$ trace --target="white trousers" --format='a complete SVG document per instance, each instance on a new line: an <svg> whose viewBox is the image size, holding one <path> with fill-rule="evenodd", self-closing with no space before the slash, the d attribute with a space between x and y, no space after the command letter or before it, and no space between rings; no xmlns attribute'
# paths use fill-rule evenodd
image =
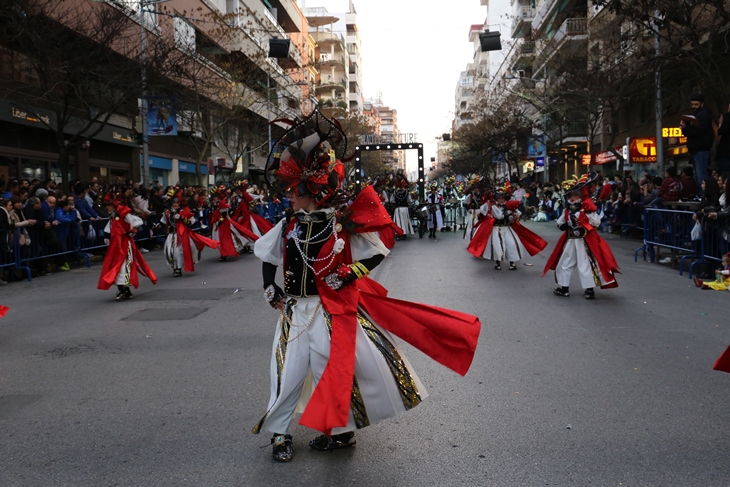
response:
<svg viewBox="0 0 730 487"><path fill-rule="evenodd" d="M526 249L519 238L509 226L500 226L494 225L482 257L489 260L501 261L504 260L514 262L521 260L524 256L529 255Z"/></svg>
<svg viewBox="0 0 730 487"><path fill-rule="evenodd" d="M394 212L394 216L393 220L396 225L403 230L404 234L413 234L414 232L411 222L409 211L408 207L397 207Z"/></svg>
<svg viewBox="0 0 730 487"><path fill-rule="evenodd" d="M115 285L130 286L130 279L131 267L133 264L133 259L132 244L128 242L127 255L124 263L121 267L115 279Z"/></svg>
<svg viewBox="0 0 730 487"><path fill-rule="evenodd" d="M568 239L562 253L555 270L556 279L558 284L563 287L569 287L571 276L573 269L577 269L581 285L584 289L591 288L601 284L595 281L590 257L586 249L586 245L584 239Z"/></svg>
<svg viewBox="0 0 730 487"><path fill-rule="evenodd" d="M190 246L193 265L199 261L201 253L192 240L188 238L186 242L180 242L177 233L168 233L164 246L164 252L167 262L173 270L178 269L182 269L184 266L184 256L182 244L186 244Z"/></svg>
<svg viewBox="0 0 730 487"><path fill-rule="evenodd" d="M266 431L282 434L287 433L294 414L303 411L329 360L330 342L330 330L318 297L294 298L290 327L279 320L272 349L272 357L270 365L271 393L266 414L252 432ZM355 378L348 422L346 426L333 429L332 434L338 434L367 426L397 415L415 406L426 397L426 392L407 360L391 335L375 325L366 317L359 316L356 343Z"/></svg>

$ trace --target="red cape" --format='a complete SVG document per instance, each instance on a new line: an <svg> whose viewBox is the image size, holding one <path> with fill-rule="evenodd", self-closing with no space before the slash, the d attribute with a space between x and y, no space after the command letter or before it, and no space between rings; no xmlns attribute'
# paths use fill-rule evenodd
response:
<svg viewBox="0 0 730 487"><path fill-rule="evenodd" d="M249 206L250 202L253 201L253 197L244 191L242 199L232 217L232 219L252 233L253 229L251 222L252 218L262 235L266 233L273 228L274 225L270 222L256 213L250 211Z"/></svg>
<svg viewBox="0 0 730 487"><path fill-rule="evenodd" d="M489 216L482 221L478 225L467 250L476 257L480 258L483 256L488 240L491 235L495 220L493 217ZM547 246L547 242L538 235L528 229L519 222L515 220L510 226L526 249L532 257L541 251Z"/></svg>
<svg viewBox="0 0 730 487"><path fill-rule="evenodd" d="M730 372L730 347L728 347L721 355L716 361L713 366L713 370L723 371L726 372Z"/></svg>
<svg viewBox="0 0 730 487"><path fill-rule="evenodd" d="M220 245L220 243L212 239L200 235L193 231L181 221L179 221L176 226L176 231L178 238L178 245L182 245L184 260L184 265L183 269L188 272L192 272L195 271L191 248L188 243L191 239L200 252L205 246L217 249Z"/></svg>
<svg viewBox="0 0 730 487"><path fill-rule="evenodd" d="M149 278L154 285L157 281L156 276L143 258L136 245L133 238L128 235L131 230L129 224L118 216L111 220L111 234L110 243L107 249L97 287L98 289L107 290L115 283L116 277L121 268L125 264L128 252L129 245L131 245L133 257L133 264L130 269L130 284L137 288L139 284L138 277L138 272Z"/></svg>
<svg viewBox="0 0 730 487"><path fill-rule="evenodd" d="M584 239L595 259L603 277L607 284L600 287L603 289L619 287L615 277L615 273L620 273L619 268L617 264L610 248L606 241L599 236L597 230L589 223L585 212L581 211L579 221L582 227L586 229L587 233ZM563 232L555 248L548 259L543 273L543 277L549 270L555 270L568 239L567 232ZM565 218L568 218L566 209L566 214Z"/></svg>
<svg viewBox="0 0 730 487"><path fill-rule="evenodd" d="M227 257L230 256L237 256L238 252L233 242L232 227L236 229L241 235L250 240L255 242L259 237L249 230L237 223L226 217L221 220L219 216L218 231L218 236L220 245L219 249L221 256Z"/></svg>
<svg viewBox="0 0 730 487"><path fill-rule="evenodd" d="M332 329L330 345L330 356L324 371L300 420L302 425L330 434L333 428L346 426L349 415L354 373L358 303L381 326L418 348L438 362L463 375L467 372L474 355L481 325L477 317L455 311L388 298L386 289L368 278L359 279L355 285L348 285L335 292L322 280L341 264L353 263L348 244L344 251L335 255L335 260L324 259L316 264L316 272L322 279L317 279L317 288L324 308L331 316ZM385 220L390 218L380 204L371 186L362 191L351 207L348 215L343 217L343 227L357 228L354 233L377 231L388 225ZM320 251L320 258L330 255L335 242L334 234ZM353 231L344 230L339 236L349 239Z"/></svg>

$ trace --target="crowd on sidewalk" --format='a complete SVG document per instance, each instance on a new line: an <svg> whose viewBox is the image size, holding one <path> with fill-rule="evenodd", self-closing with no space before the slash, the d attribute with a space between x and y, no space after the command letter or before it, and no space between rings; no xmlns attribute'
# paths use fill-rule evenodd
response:
<svg viewBox="0 0 730 487"><path fill-rule="evenodd" d="M203 186L171 187L164 188L157 183L146 188L131 180L108 183L95 177L88 181L75 181L69 191L56 184L54 180L0 180L0 286L16 278L15 269L10 266L19 257L28 263L34 276L70 269L75 250L105 246L104 231L110 215L110 201L128 207L131 213L144 221L143 234L138 239L148 241L139 245L143 254L155 247L154 237L164 237L167 227L161 222L169 195L174 192L196 216L195 231L210 233L209 221L213 212L209 194ZM272 194L266 189L253 186L236 189L239 193L244 191L256 197L251 199L251 211L272 222L282 213L287 204L283 195ZM231 201L240 201L240 197Z"/></svg>

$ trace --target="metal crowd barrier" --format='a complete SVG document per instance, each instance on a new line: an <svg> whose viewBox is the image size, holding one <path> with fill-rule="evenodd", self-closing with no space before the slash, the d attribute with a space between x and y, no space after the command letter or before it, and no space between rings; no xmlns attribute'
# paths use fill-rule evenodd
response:
<svg viewBox="0 0 730 487"><path fill-rule="evenodd" d="M694 266L712 260L721 260L723 252L727 252L728 243L720 232L708 230L709 225L704 225L701 239L692 241L691 233L696 223L693 217L695 212L654 208L646 208L644 220L644 245L635 251L635 261L638 261L638 253L643 252L644 261L648 252L650 261L654 263L654 246L663 247L684 254L680 260L680 276L683 272L685 259L693 259L694 261L690 266L689 276L691 279Z"/></svg>

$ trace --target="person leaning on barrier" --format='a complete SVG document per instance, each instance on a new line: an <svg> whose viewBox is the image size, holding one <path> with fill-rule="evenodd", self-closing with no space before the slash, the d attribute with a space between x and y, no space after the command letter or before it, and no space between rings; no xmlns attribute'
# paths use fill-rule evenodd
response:
<svg viewBox="0 0 730 487"><path fill-rule="evenodd" d="M716 211L708 211L705 217L725 233L723 236L727 241L730 234L730 184L728 181L730 178L730 172L724 172L721 177L721 184L720 188L722 192L718 199L718 206Z"/></svg>
<svg viewBox="0 0 730 487"><path fill-rule="evenodd" d="M661 206L663 202L668 202L679 201L682 188L680 180L677 176L676 168L671 166L665 170L665 177L662 183L657 196L650 204L653 207L657 208Z"/></svg>
<svg viewBox="0 0 730 487"><path fill-rule="evenodd" d="M693 215L693 219L697 221L701 221L709 214L717 211L720 195L720 189L716 179L711 176L706 176L701 185L702 193L704 195L700 203L700 209Z"/></svg>

